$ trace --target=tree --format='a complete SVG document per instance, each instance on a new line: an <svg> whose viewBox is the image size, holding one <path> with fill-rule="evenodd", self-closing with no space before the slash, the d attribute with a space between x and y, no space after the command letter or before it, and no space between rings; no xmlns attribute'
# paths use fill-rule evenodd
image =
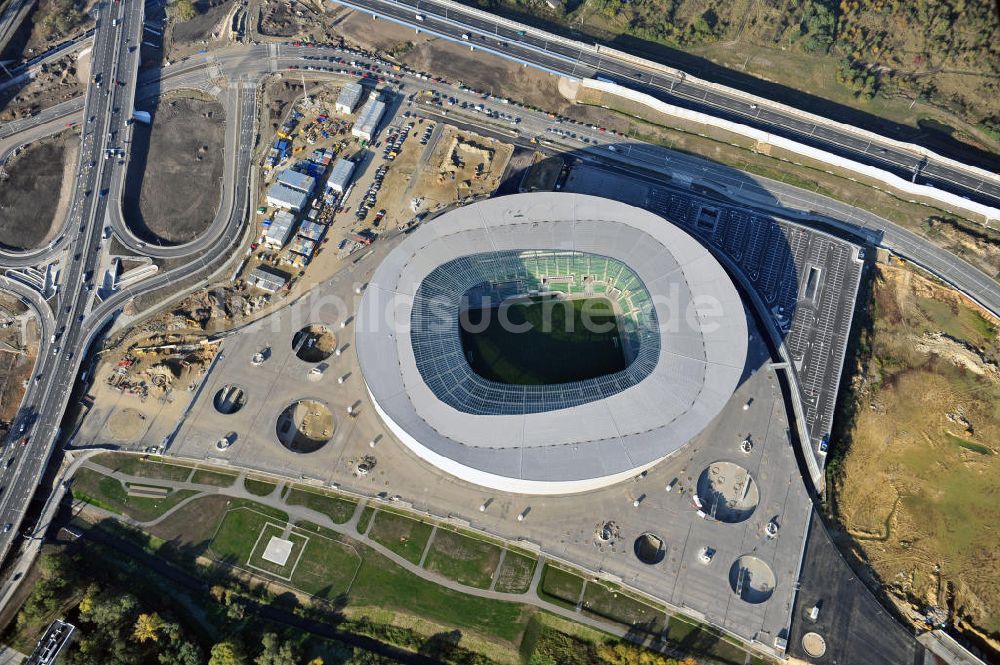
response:
<svg viewBox="0 0 1000 665"><path fill-rule="evenodd" d="M211 650L208 665L244 665L246 661L240 646L234 642L226 641L214 645Z"/></svg>
<svg viewBox="0 0 1000 665"><path fill-rule="evenodd" d="M167 626L166 622L155 612L149 614L143 613L138 616L133 631L133 637L141 643L144 643L149 640L158 641L160 632Z"/></svg>
<svg viewBox="0 0 1000 665"><path fill-rule="evenodd" d="M264 633L262 640L263 651L257 656L254 662L257 665L297 665L298 659L290 642L280 642L278 636L274 633Z"/></svg>
<svg viewBox="0 0 1000 665"><path fill-rule="evenodd" d="M200 648L194 643L186 641L179 641L170 645L158 654L160 665L199 665L204 662Z"/></svg>
<svg viewBox="0 0 1000 665"><path fill-rule="evenodd" d="M174 0L170 7L175 18L179 21L190 21L197 15L197 13L193 0Z"/></svg>

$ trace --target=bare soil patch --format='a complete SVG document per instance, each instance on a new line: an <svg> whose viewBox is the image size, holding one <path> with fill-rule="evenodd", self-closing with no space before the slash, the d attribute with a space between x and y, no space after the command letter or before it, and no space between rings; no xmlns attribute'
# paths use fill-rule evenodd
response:
<svg viewBox="0 0 1000 665"><path fill-rule="evenodd" d="M475 198L492 193L497 187L513 151L512 146L469 132L460 131L453 126L445 126L433 150L419 171L418 179L411 191L415 194L419 193L419 210L433 210L467 198Z"/></svg>
<svg viewBox="0 0 1000 665"><path fill-rule="evenodd" d="M68 131L28 146L5 165L0 176L0 246L17 249L30 249L43 245L53 233L58 213L70 196L72 177L78 157L79 137L74 131Z"/></svg>
<svg viewBox="0 0 1000 665"><path fill-rule="evenodd" d="M142 435L147 427L146 418L140 411L131 408L127 408L113 413L108 422L108 429L114 438L123 442L130 442L137 441Z"/></svg>
<svg viewBox="0 0 1000 665"><path fill-rule="evenodd" d="M170 28L170 36L173 43L178 44L183 44L216 38L213 32L221 28L221 22L232 8L233 0L199 0L194 3L197 14L192 20L180 22L173 21Z"/></svg>
<svg viewBox="0 0 1000 665"><path fill-rule="evenodd" d="M922 277L902 266L880 266L873 292L873 328L862 332L860 367L851 385L853 418L845 433L834 440L834 508L844 530L843 545L864 560L918 626L928 605L941 608L961 631L996 634L1000 629L1000 536L996 527L1000 518L995 499L1000 471L1000 411L1000 375L997 370L1000 348L996 323L957 293Z"/></svg>
<svg viewBox="0 0 1000 665"><path fill-rule="evenodd" d="M125 216L131 230L139 237L149 242L179 244L191 241L210 226L220 204L224 141L224 115L222 106L218 102L187 98L164 98L153 108L147 108L153 115L152 127L136 123L123 204Z"/></svg>
<svg viewBox="0 0 1000 665"><path fill-rule="evenodd" d="M21 57L28 59L45 51L63 41L74 37L93 27L95 22L88 13L97 0L37 0L35 7L25 19L18 31L11 39L3 53L3 57L16 58Z"/></svg>

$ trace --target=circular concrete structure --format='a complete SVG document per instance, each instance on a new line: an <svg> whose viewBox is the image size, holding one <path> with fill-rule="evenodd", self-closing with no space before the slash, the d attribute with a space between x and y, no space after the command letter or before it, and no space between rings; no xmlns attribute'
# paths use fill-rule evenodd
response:
<svg viewBox="0 0 1000 665"><path fill-rule="evenodd" d="M275 427L277 438L283 447L292 452L303 454L311 453L320 449L332 438L335 427L334 418L329 408L319 400L303 399L288 405L278 417Z"/></svg>
<svg viewBox="0 0 1000 665"><path fill-rule="evenodd" d="M235 414L245 406L246 400L246 392L242 387L231 384L227 384L217 391L213 399L213 407L220 413L227 415Z"/></svg>
<svg viewBox="0 0 1000 665"><path fill-rule="evenodd" d="M720 461L710 464L700 475L697 486L697 495L702 504L702 510L716 520L727 523L736 523L744 521L752 515L759 501L759 491L755 482L747 470L741 466L730 462Z"/></svg>
<svg viewBox="0 0 1000 665"><path fill-rule="evenodd" d="M825 655L827 648L825 639L817 633L813 632L807 632L802 637L802 647L808 656L815 658L819 658Z"/></svg>
<svg viewBox="0 0 1000 665"><path fill-rule="evenodd" d="M743 601L752 604L759 604L767 601L773 593L776 582L776 578L770 566L760 558L750 555L744 555L733 562L729 574L731 588Z"/></svg>
<svg viewBox="0 0 1000 665"><path fill-rule="evenodd" d="M336 335L327 327L321 324L313 324L303 328L293 336L292 345L297 357L304 362L315 363L328 359L335 351L337 344Z"/></svg>
<svg viewBox="0 0 1000 665"><path fill-rule="evenodd" d="M647 532L638 537L634 544L634 552L636 557L643 563L649 565L655 565L661 562L665 556L665 545L663 540L659 536Z"/></svg>
<svg viewBox="0 0 1000 665"><path fill-rule="evenodd" d="M503 491L542 494L586 491L627 479L677 451L711 422L727 404L742 375L749 341L743 304L728 275L710 253L685 231L648 211L597 197L552 192L493 198L451 211L409 234L378 266L365 290L357 316L356 347L362 374L377 412L398 439L423 459L467 481ZM513 385L487 380L473 371L462 349L459 316L477 303L546 293L601 295L614 303L626 365L621 371L569 383L542 385Z"/></svg>

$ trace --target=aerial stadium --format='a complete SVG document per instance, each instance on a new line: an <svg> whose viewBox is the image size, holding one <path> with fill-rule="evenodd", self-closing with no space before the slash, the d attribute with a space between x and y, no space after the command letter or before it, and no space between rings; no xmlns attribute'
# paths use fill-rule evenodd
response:
<svg viewBox="0 0 1000 665"><path fill-rule="evenodd" d="M503 491L534 494L559 494L592 490L632 477L681 449L724 409L742 377L749 344L743 301L726 272L704 247L679 227L648 211L598 197L561 193L535 193L490 199L451 211L412 232L384 258L366 287L357 316L356 345L362 374L374 407L390 432L419 457L465 481Z"/></svg>

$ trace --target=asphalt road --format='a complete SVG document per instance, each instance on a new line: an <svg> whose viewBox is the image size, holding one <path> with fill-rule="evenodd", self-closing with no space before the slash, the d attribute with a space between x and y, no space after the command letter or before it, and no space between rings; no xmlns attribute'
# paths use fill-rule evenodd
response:
<svg viewBox="0 0 1000 665"><path fill-rule="evenodd" d="M6 48L10 40L17 31L25 17L26 17L35 3L35 0L11 0L0 17L0 53Z"/></svg>
<svg viewBox="0 0 1000 665"><path fill-rule="evenodd" d="M108 200L102 193L110 184L118 160L104 159L106 149L116 145L131 110L140 50L129 51L126 39L137 45L142 23L143 0L116 0L100 7L91 70L101 81L101 86L89 85L84 107L84 124L78 177L74 185L69 217L72 224L79 224L79 231L67 235L67 251L73 257L63 271L63 289L57 294L53 335L55 342L42 340L43 351L14 427L20 441L27 437L25 446L8 440L6 454L15 460L0 473L0 484L5 488L0 498L0 522L4 525L0 543L0 558L6 554L19 531L19 526L58 437L60 423L75 381L82 354L92 337L96 318L90 315L94 302L93 275L102 259L104 249L101 236Z"/></svg>
<svg viewBox="0 0 1000 665"><path fill-rule="evenodd" d="M527 26L510 27L512 22L438 0L333 0L340 4L376 14L427 32L443 36L560 74L578 78L605 78L677 105L738 122L891 171L909 180L919 170L916 180L988 205L1000 205L1000 179L983 177L974 170L957 167L937 158L927 159L921 154L900 148L890 141L873 140L842 125L732 91L637 65L583 43L570 40Z"/></svg>

